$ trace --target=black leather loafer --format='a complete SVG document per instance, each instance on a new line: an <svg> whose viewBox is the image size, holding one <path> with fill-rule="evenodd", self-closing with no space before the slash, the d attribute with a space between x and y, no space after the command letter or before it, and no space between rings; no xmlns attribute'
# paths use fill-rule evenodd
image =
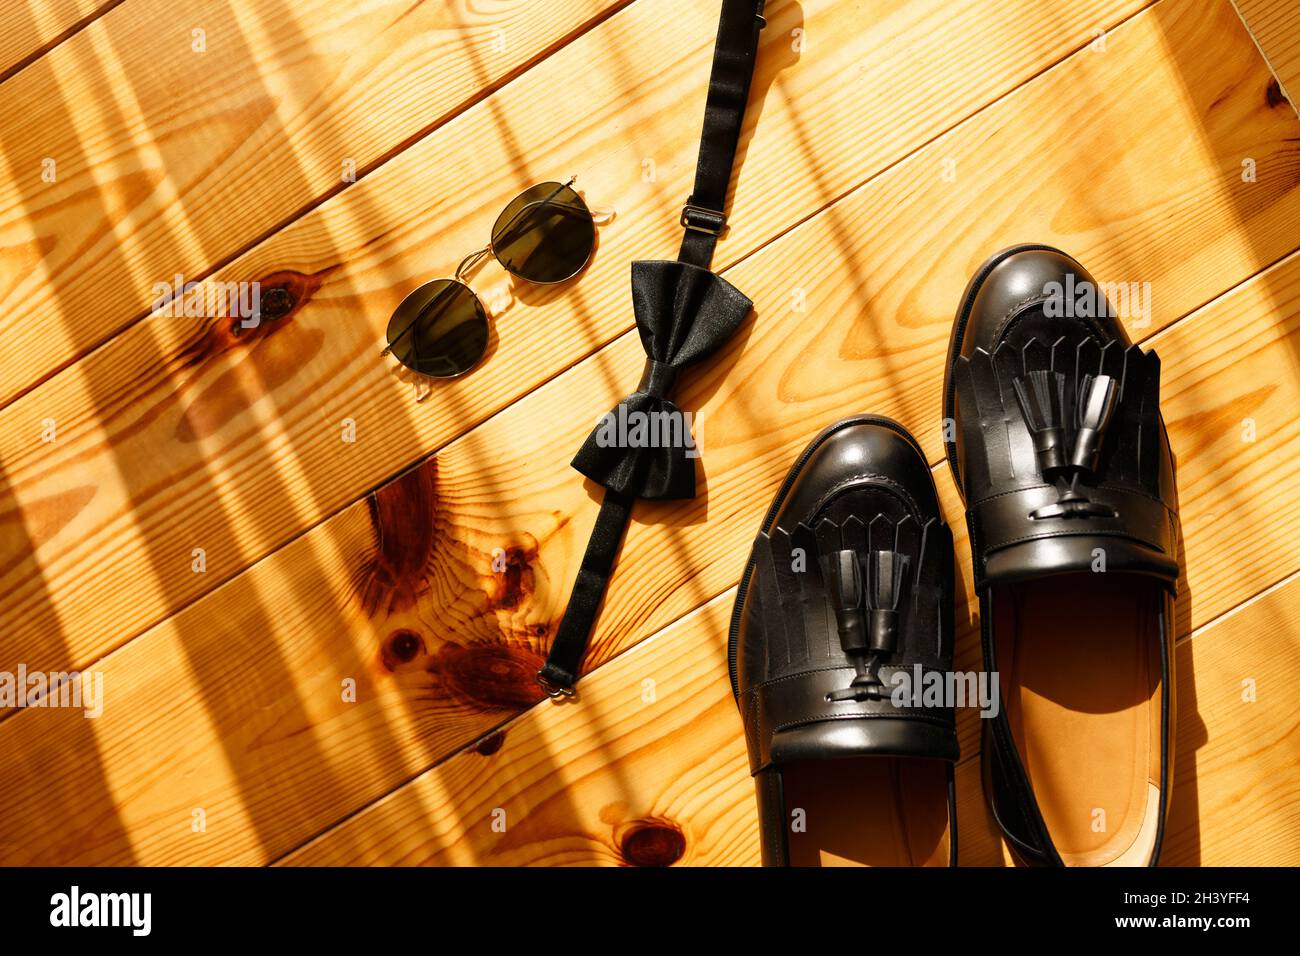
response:
<svg viewBox="0 0 1300 956"><path fill-rule="evenodd" d="M952 707L922 706L904 684L926 673L951 671L953 565L951 532L941 519L930 469L912 437L898 424L877 416L859 416L827 427L796 461L768 512L741 581L731 627L729 657L732 685L742 714L757 791L764 865L955 865L957 849L953 769L959 754Z"/></svg>
<svg viewBox="0 0 1300 956"><path fill-rule="evenodd" d="M951 341L945 395L945 424L956 423L948 451L951 469L965 502L980 612L985 669L1000 674L1001 713L984 723L982 764L986 797L1013 853L1028 865L1155 865L1160 850L1172 779L1174 593L1179 572L1177 506L1172 456L1159 408L1159 358L1134 346L1094 281L1078 262L1049 246L1019 246L993 256L974 276L960 305Z"/></svg>

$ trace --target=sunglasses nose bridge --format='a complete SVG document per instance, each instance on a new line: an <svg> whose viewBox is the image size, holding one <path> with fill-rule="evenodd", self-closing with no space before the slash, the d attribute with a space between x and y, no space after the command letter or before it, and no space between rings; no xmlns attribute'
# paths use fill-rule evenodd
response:
<svg viewBox="0 0 1300 956"><path fill-rule="evenodd" d="M472 269L488 255L492 252L492 247L489 245L467 255L458 266L453 275L457 280L464 281L466 275Z"/></svg>

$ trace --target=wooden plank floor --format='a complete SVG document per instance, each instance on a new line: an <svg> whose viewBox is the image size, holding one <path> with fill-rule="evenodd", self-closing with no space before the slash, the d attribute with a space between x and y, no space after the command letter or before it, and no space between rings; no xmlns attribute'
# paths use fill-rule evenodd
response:
<svg viewBox="0 0 1300 956"><path fill-rule="evenodd" d="M1295 106L1296 89L1300 89L1300 30L1297 26L1297 20L1300 16L1291 0L1234 0L1238 10L1259 47L1262 54L1273 70L1279 82L1279 94L1291 98Z"/></svg>
<svg viewBox="0 0 1300 956"><path fill-rule="evenodd" d="M644 356L632 326L627 263L672 255L691 182L717 7L688 0L588 0L333 4L317 0L21 0L0 12L0 333L0 671L91 669L104 675L105 712L0 709L0 864L757 864L757 825L740 724L725 675L725 625L749 541L791 459L821 425L857 411L891 414L920 438L959 542L959 668L979 666L964 527L938 439L942 360L958 296L977 263L1013 241L1044 241L1068 249L1102 280L1151 282L1151 320L1130 330L1162 354L1164 410L1178 464L1186 565L1178 608L1180 709L1175 792L1166 863L1300 864L1300 623L1300 160L1300 121L1274 75L1300 46L1300 22L1262 0L771 0L728 230L715 265L755 301L755 316L713 362L684 378L682 406L701 410L705 491L695 502L638 505L594 640L578 706L551 706L532 681L561 613L599 502L568 463L594 419L634 385ZM580 280L545 293L516 289L493 263L472 278L497 315L488 360L421 404L378 354L387 317L403 295L482 245L497 211L526 184L575 174L588 200L615 212ZM213 319L151 314L152 286L178 275L203 285L256 280L290 294L290 311L243 338ZM959 782L963 864L1009 862L979 794L977 717L962 713Z"/></svg>

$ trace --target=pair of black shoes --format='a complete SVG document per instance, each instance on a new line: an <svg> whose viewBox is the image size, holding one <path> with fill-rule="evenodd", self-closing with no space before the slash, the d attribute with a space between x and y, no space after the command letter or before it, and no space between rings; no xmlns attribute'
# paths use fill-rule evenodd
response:
<svg viewBox="0 0 1300 956"><path fill-rule="evenodd" d="M980 617L984 672L954 674L954 540L939 511L931 469L914 438L893 420L862 414L824 429L795 462L764 520L740 584L728 647L733 690L742 713L757 792L765 865L956 865L957 847L954 770L959 754L954 706L982 706L982 771L986 798L1015 858L1026 865L1154 865L1159 855L1172 780L1173 674L1173 596L1178 574L1178 527L1173 461L1159 407L1159 359L1133 345L1099 287L1075 260L1047 246L1019 246L993 256L973 277L957 313L948 356L943 413L948 462L965 504Z"/></svg>

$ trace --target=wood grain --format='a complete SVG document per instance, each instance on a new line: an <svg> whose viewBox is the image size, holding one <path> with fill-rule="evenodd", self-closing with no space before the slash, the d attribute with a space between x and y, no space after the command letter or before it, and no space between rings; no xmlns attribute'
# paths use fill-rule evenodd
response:
<svg viewBox="0 0 1300 956"><path fill-rule="evenodd" d="M114 6L122 0L13 0L0 11L0 78L6 78L40 57L68 35Z"/></svg>
<svg viewBox="0 0 1300 956"><path fill-rule="evenodd" d="M725 631L734 591L729 591L603 668L584 685L582 707L539 705L509 726L488 752L462 751L291 855L286 865L758 865L759 828L741 726L725 673ZM1300 635L1293 611L1300 598L1300 577L1295 577L1237 613L1224 617L1178 646L1178 715L1175 784L1162 864L1171 865L1292 865L1300 852L1300 806L1293 800L1300 739L1292 730L1300 716L1300 703L1291 691L1291 647ZM960 865L1004 866L1010 860L982 799L977 756L968 754L957 771ZM1245 680L1255 681L1256 702L1242 700ZM505 830L493 829L504 813Z"/></svg>
<svg viewBox="0 0 1300 956"><path fill-rule="evenodd" d="M296 310L242 342L214 323L199 331L173 319L145 322L0 413L0 452L9 485L0 618L14 657L41 666L84 664L209 591L288 540L629 327L625 262L672 249L674 199L685 191L696 132L679 118L682 91L700 91L696 13L651 30L634 4L357 185L358 196L389 188L404 209L430 209L451 194L457 203L397 227L396 198L369 216L347 192L222 272L220 278L278 275L300 300ZM761 362L758 380L791 413L766 452L769 467L816 422L862 403L893 414L933 409L940 350L956 299L971 269L995 247L1030 236L1064 244L1102 276L1150 280L1158 290L1153 328L1179 317L1291 249L1300 205L1294 116L1266 103L1267 73L1230 7L1170 0L1113 31L1105 53L1083 51L864 186L735 271L735 281L759 301L758 324L780 320L791 351ZM562 297L518 302L498 324L500 338L484 366L420 406L375 358L381 327L411 279L451 268L446 250L472 248L484 209L502 205L517 182L469 182L462 197L442 177L466 142L480 143L486 166L510 166L499 128L528 129L552 81L582 63L592 67L591 103L566 105L569 136L549 153L555 167L591 169L595 196L613 197L619 212L588 275ZM889 17L860 32L856 7L805 5L806 24L851 39L794 65L773 52L759 87L771 87L737 189L736 222L723 259L770 235L941 126L950 115L907 93L879 105L898 125L882 144L864 139L854 68L902 25ZM464 447L479 463L527 461L546 472L526 494L549 505L521 548L592 512L564 465L590 421L635 382L640 352L629 338L598 356L546 413L555 426ZM984 10L908 5L914 16L935 18L934 57L914 66L927 91L954 67L949 41L967 28L993 29ZM1060 50L1069 35L1049 32L1032 47L986 43L1006 69L975 71L1012 84L1031 67L1030 49ZM630 84L620 47L652 34L665 44L656 78ZM748 423L750 395L730 392L727 403L711 405L709 443ZM554 565L541 624L550 620L573 565ZM1259 181L1241 184L1239 156L1248 150L1259 159ZM639 180L640 158L657 157L660 181L649 189ZM1109 108L1080 90L1126 87ZM1127 143L1123 153L1078 149L1078 141ZM499 529L534 527L529 517L505 511ZM40 421L59 422L59 442L40 444ZM743 347L743 335L709 380L715 386ZM357 422L358 442L339 442L344 420ZM1214 68L1183 71L1208 48ZM206 550L206 573L191 571L195 547ZM774 38L792 24L790 9L772 24ZM568 527L560 547L573 551L580 532ZM606 115L630 116L614 137ZM791 162L816 155L815 175ZM960 172L954 182L942 176L950 158ZM357 250L342 265L337 249ZM809 311L790 312L801 295Z"/></svg>
<svg viewBox="0 0 1300 956"><path fill-rule="evenodd" d="M0 242L6 279L0 295L0 327L10 360L0 367L0 404L75 361L151 310L155 283L200 279L324 196L345 189L348 171L357 177L630 0L556 0L544 5L508 0L413 3L408 0L363 0L342 5L324 0L133 0L112 10L0 87ZM45 162L54 161L55 181L46 176Z"/></svg>
<svg viewBox="0 0 1300 956"><path fill-rule="evenodd" d="M724 593L608 665L583 684L581 706L539 705L506 727L488 746L452 757L288 858L290 863L309 866L324 861L364 863L482 865L598 865L656 863L756 865L759 845L742 728L726 675L726 627L735 590ZM492 829L504 810L506 832Z"/></svg>
<svg viewBox="0 0 1300 956"><path fill-rule="evenodd" d="M1293 0L1234 0L1235 5L1279 80L1279 94L1289 98L1293 106L1300 110L1296 97L1300 97L1300 18Z"/></svg>
<svg viewBox="0 0 1300 956"><path fill-rule="evenodd" d="M529 466L544 438L521 426L556 417L558 405L582 377L600 374L593 359L539 390L508 415L495 419L433 461L281 550L242 576L108 657L101 666L110 695L104 716L91 722L70 711L29 711L0 723L0 774L12 782L0 795L0 861L23 863L38 846L47 862L256 863L273 860L538 701L533 676L569 578L553 569L574 562L585 528L565 528L565 495L586 500L568 476ZM1164 381L1163 404L1178 465L1187 573L1176 618L1183 633L1200 626L1300 567L1300 424L1294 417L1300 378L1292 373L1300 343L1300 257L1299 253L1158 335ZM687 515L678 523L636 526L628 536L590 665L611 660L582 682L578 716L600 740L610 735L587 699L623 650L734 585L764 508L795 452L776 437L796 413L762 386L758 374L739 367L728 381L749 381L756 414L728 437L707 430L709 460L722 460L729 480L711 485L704 514ZM671 640L690 681L717 682L716 696L732 706L721 667L725 626L706 615ZM776 322L752 333L744 352L759 358L788 331ZM103 770L103 799L87 799L82 762L67 760L74 752ZM957 667L978 666L972 628L959 641ZM209 828L200 839L186 829L194 807L206 810ZM974 750L974 716L962 713L960 728L967 754ZM939 474L945 509L960 529L950 482ZM567 768L578 756L557 748L553 765ZM508 571L492 573L493 549L501 547ZM961 556L958 591L968 591L969 565ZM542 758L510 757L521 774ZM1255 419L1254 441L1243 441L1242 420ZM346 680L356 682L356 703L341 694ZM702 760L700 774L731 772ZM1230 507L1233 534L1220 533ZM687 727L703 719L687 710Z"/></svg>
<svg viewBox="0 0 1300 956"><path fill-rule="evenodd" d="M0 771L11 784L0 798L0 861L261 862L277 858L530 705L538 693L530 680L564 595L594 507L563 462L590 422L574 419L575 396L598 412L624 391L640 365L637 344L627 335L414 470L285 547L104 660L109 708L98 721L61 711L29 711L0 724ZM601 679L678 629L692 639L671 658L667 686L712 686L730 709L717 642L730 586L761 510L792 455L821 421L857 408L891 407L938 457L930 394L957 289L932 310L928 282L960 286L984 243L1023 231L1068 245L1104 278L1158 278L1153 332L1284 250L1294 179L1293 130L1261 107L1249 56L1205 79L1189 79L1182 60L1205 52L1219 15L1167 1L1109 37L1108 56L1127 49L1127 70L1094 66L1082 53L1016 94L1015 107L981 117L839 202L730 272L759 301L758 318L714 369L690 382L684 405L703 408L708 497L689 507L646 509L632 532L593 664L606 660L693 607L705 608L588 677L583 696L603 694ZM1293 488L1297 271L1294 257L1155 338L1166 359L1167 410L1178 450L1193 449L1181 477L1199 490L1184 506L1191 575L1179 622L1194 627L1295 567ZM556 831L563 860L650 863L688 857L711 861L753 852L749 787L707 734L694 750L697 717L670 722L668 739L622 746L621 718L591 725L584 703L582 746L562 734L510 757L531 830L549 849L502 841L513 859L548 859ZM311 521L312 509L259 475L269 459L246 447L241 454L189 460L204 471L239 536L256 535L262 516ZM51 482L33 508L7 517L5 536L48 535L106 484L160 502L188 467L142 457L93 486ZM422 808L438 821L438 859L476 860L479 819L461 799ZM97 619L115 627L151 587L172 587L155 563L128 597L89 581L77 602L118 602ZM249 405L269 446L289 445L299 408L282 393ZM954 156L963 171L987 141L1021 159L939 186L917 172ZM1109 108L1088 125L1072 115L1036 136L1030 125L1095 81ZM1118 135L1132 166L1103 154L1082 162L1063 146L1024 169L1024 158L1063 140L1095 141ZM121 402L152 395L130 436L167 415L165 397L124 377ZM1222 789L1199 817L1209 846L1240 793ZM528 773L574 767L575 788L538 797ZM670 799L619 796L662 792L665 749L690 751ZM504 735L481 738L472 757L490 762L540 710L532 709ZM1159 62L1169 93L1144 112L1153 91L1128 80ZM1244 149L1264 159L1256 189L1234 187ZM1293 829L1269 791L1264 805L1294 859ZM792 311L791 263L798 263L811 314ZM921 244L939 234L971 262L954 264ZM1219 534L1223 482L1232 501L1233 537ZM569 803L581 792L599 802L599 826ZM293 488L313 473L292 457L281 476ZM1174 106L1170 139L1141 145L1144 130L1165 124ZM385 851L414 862L426 852L388 840ZM1242 750L1225 735L1216 745L1225 766ZM212 395L257 381L234 376L216 380ZM1223 59L1242 49L1240 28L1221 42ZM178 501L167 533L188 533ZM63 618L37 603L54 637ZM1242 418L1256 419L1256 441L1243 442ZM952 237L966 217L978 223L967 240ZM492 573L493 549L502 548L509 570ZM262 514L239 508L261 491ZM825 377L801 375L810 354ZM645 677L628 683L647 706ZM345 700L346 680L356 680L357 703ZM94 457L94 442L82 442L78 461ZM972 800L967 763L962 806ZM128 554L138 527L121 534ZM367 853L364 834L347 853ZM1295 783L1277 770L1276 788Z"/></svg>

